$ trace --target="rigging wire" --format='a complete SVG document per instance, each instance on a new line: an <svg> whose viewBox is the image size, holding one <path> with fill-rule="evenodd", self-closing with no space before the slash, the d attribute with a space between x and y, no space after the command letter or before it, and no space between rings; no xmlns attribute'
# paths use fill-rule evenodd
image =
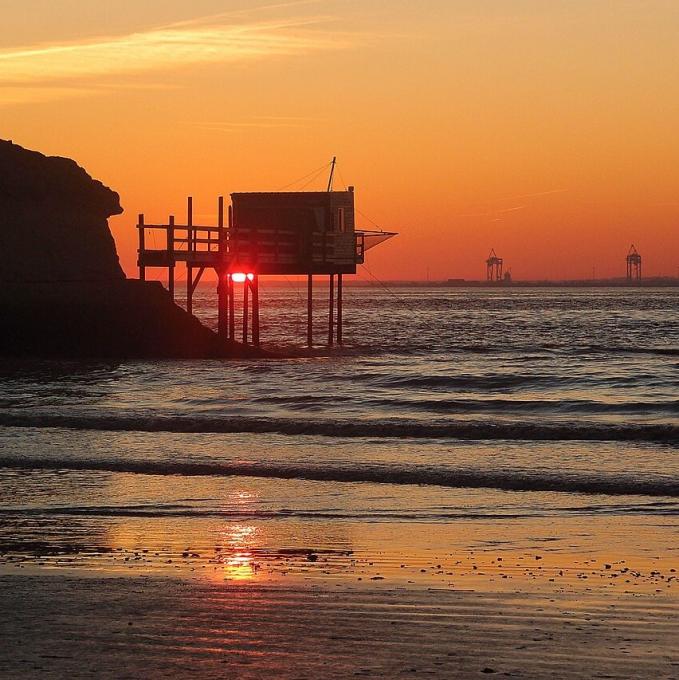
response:
<svg viewBox="0 0 679 680"><path fill-rule="evenodd" d="M301 302L303 299L299 291L299 287L294 285L290 280L288 276L284 276L285 281L286 281L289 286L295 293L297 297Z"/></svg>
<svg viewBox="0 0 679 680"><path fill-rule="evenodd" d="M380 231L384 231L384 229L373 220L364 213L355 207L354 210L374 226ZM336 171L343 186L345 191L348 190L348 186L341 173L341 171L337 165L336 167Z"/></svg>
<svg viewBox="0 0 679 680"><path fill-rule="evenodd" d="M382 281L375 276L365 264L361 265L374 281L388 294L398 302L406 308L412 305L412 301L396 293L385 285Z"/></svg>
<svg viewBox="0 0 679 680"><path fill-rule="evenodd" d="M338 164L336 164L335 170L336 170L342 186L343 186L345 191L349 190L348 189L348 186L345 181L338 166Z"/></svg>
<svg viewBox="0 0 679 680"><path fill-rule="evenodd" d="M376 277L364 263L361 265L373 280L376 282L389 294L399 301L405 304L406 302L405 298L397 294L392 290L386 286L386 284Z"/></svg>
<svg viewBox="0 0 679 680"><path fill-rule="evenodd" d="M326 163L321 166L313 170L307 174L279 188L278 191L282 191L291 187L296 184L303 181L312 176L312 180L319 174L323 171L330 166L330 163Z"/></svg>
<svg viewBox="0 0 679 680"><path fill-rule="evenodd" d="M312 182L318 179L319 176L326 170L327 166L325 166L303 185L300 187L300 191L304 189Z"/></svg>
<svg viewBox="0 0 679 680"><path fill-rule="evenodd" d="M360 214L363 218L370 222L373 226L377 227L378 230L383 232L384 230L382 227L364 213L357 208L355 208L355 211Z"/></svg>

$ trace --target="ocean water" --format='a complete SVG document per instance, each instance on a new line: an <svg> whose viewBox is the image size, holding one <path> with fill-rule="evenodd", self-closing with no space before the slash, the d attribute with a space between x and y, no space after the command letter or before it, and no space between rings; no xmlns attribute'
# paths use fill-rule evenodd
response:
<svg viewBox="0 0 679 680"><path fill-rule="evenodd" d="M550 550L593 554L603 547L612 554L675 554L679 523L679 291L673 289L500 289L345 287L344 347L301 352L306 330L304 289L297 285L269 287L262 285L262 341L293 357L252 361L4 362L0 369L0 551L8 561L84 558L103 565L114 550L148 564L139 551L165 558L201 546L235 555L304 555L326 550L347 564L360 553L425 553L436 548L531 550L550 542ZM197 314L214 326L213 290L203 288L197 297ZM321 346L327 332L323 290L319 287L315 304L317 340ZM255 566L246 560L231 566L255 575Z"/></svg>

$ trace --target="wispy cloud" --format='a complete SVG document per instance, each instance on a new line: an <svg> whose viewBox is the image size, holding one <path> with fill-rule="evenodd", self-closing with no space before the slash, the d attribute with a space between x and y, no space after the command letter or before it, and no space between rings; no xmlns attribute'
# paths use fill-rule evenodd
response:
<svg viewBox="0 0 679 680"><path fill-rule="evenodd" d="M185 124L192 127L214 131L230 133L245 129L265 129L288 128L302 128L307 126L312 123L318 122L323 119L316 118L292 116L255 116L246 120L220 121L190 121Z"/></svg>
<svg viewBox="0 0 679 680"><path fill-rule="evenodd" d="M550 190L526 194L516 195L499 199L501 201L511 201L529 198L539 197L551 195L556 194L566 193L569 189L553 189L555 190Z"/></svg>
<svg viewBox="0 0 679 680"><path fill-rule="evenodd" d="M301 6L316 5L323 2L323 0L290 0L292 1L267 4L227 11L205 16L174 22L167 27L174 28L201 25L203 26L212 23L222 24L237 17L247 17L268 12L274 12L280 10L287 10Z"/></svg>
<svg viewBox="0 0 679 680"><path fill-rule="evenodd" d="M481 212L469 213L456 215L456 217L466 218L479 217L495 217L501 214L513 212L525 209L526 206L522 205L509 208L499 209L493 210L489 210Z"/></svg>
<svg viewBox="0 0 679 680"><path fill-rule="evenodd" d="M171 70L191 65L228 63L293 55L303 55L323 50L348 48L352 43L348 35L327 29L333 17L311 16L264 21L234 20L233 16L219 15L121 36L92 38L75 42L59 43L0 49L0 86L16 100L28 95L39 99L72 94L76 91L87 91L107 77L111 79ZM287 8L300 3L287 3Z"/></svg>
<svg viewBox="0 0 679 680"><path fill-rule="evenodd" d="M520 211L531 207L527 204L522 204L509 207L491 207L475 212L454 215L454 217L461 218L476 218L485 217L495 222L502 221L504 214ZM498 198L494 203L499 204L510 201L515 202L524 199L528 199L558 194L566 193L569 189L556 189L544 191Z"/></svg>

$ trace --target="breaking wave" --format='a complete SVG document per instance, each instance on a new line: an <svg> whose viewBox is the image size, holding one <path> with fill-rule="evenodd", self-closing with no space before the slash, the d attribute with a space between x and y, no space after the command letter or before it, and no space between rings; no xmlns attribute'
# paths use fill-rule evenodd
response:
<svg viewBox="0 0 679 680"><path fill-rule="evenodd" d="M445 438L469 440L584 441L640 441L679 444L679 426L667 424L645 424L581 422L489 422L458 420L435 421L399 420L343 420L241 417L235 416L170 416L110 415L15 413L0 413L0 426L27 428L61 428L79 430L190 433L266 433L290 435L310 435L343 438L400 438L433 439Z"/></svg>
<svg viewBox="0 0 679 680"><path fill-rule="evenodd" d="M679 414L679 400L653 401L604 402L582 399L513 399L493 398L471 399L457 398L398 398L361 398L361 404L366 408L382 408L447 414L496 412L501 413L543 413L622 414L630 413ZM336 397L332 395L291 395L287 396L267 396L255 398L256 403L280 404L292 407L308 408L308 406L326 403L336 403Z"/></svg>
<svg viewBox="0 0 679 680"><path fill-rule="evenodd" d="M435 486L454 488L487 488L510 491L540 491L616 495L679 497L679 480L669 477L616 474L612 475L599 475L588 473L512 470L453 469L439 466L413 466L354 463L350 466L249 462L199 462L168 460L155 461L113 458L41 458L32 457L0 457L0 467L23 470L57 470L96 471L158 475L201 476L237 476L335 482Z"/></svg>

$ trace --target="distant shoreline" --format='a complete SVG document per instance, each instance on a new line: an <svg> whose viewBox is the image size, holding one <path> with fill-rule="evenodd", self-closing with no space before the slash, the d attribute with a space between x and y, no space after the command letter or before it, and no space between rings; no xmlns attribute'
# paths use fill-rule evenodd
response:
<svg viewBox="0 0 679 680"><path fill-rule="evenodd" d="M658 277L645 279L640 281L630 282L624 279L578 280L524 280L505 282L472 281L451 279L440 282L425 282L426 285L438 285L446 287L472 287L495 288L530 287L588 288L643 288L666 287L679 287L679 278L672 278Z"/></svg>
<svg viewBox="0 0 679 680"><path fill-rule="evenodd" d="M385 286L390 287L469 288L507 289L516 288L620 288L627 289L650 288L679 288L679 278L663 277L648 278L631 283L624 279L576 280L516 280L509 282L490 282L483 280L454 279L425 281L419 280L356 280L346 277L344 281L344 287L363 287L368 288ZM262 284L268 287L299 287L306 286L306 280L291 278L287 280L264 277ZM216 285L216 281L202 281L198 286L199 289L213 289ZM327 282L325 277L318 276L318 285L322 287ZM167 286L167 282L161 281L162 285Z"/></svg>

